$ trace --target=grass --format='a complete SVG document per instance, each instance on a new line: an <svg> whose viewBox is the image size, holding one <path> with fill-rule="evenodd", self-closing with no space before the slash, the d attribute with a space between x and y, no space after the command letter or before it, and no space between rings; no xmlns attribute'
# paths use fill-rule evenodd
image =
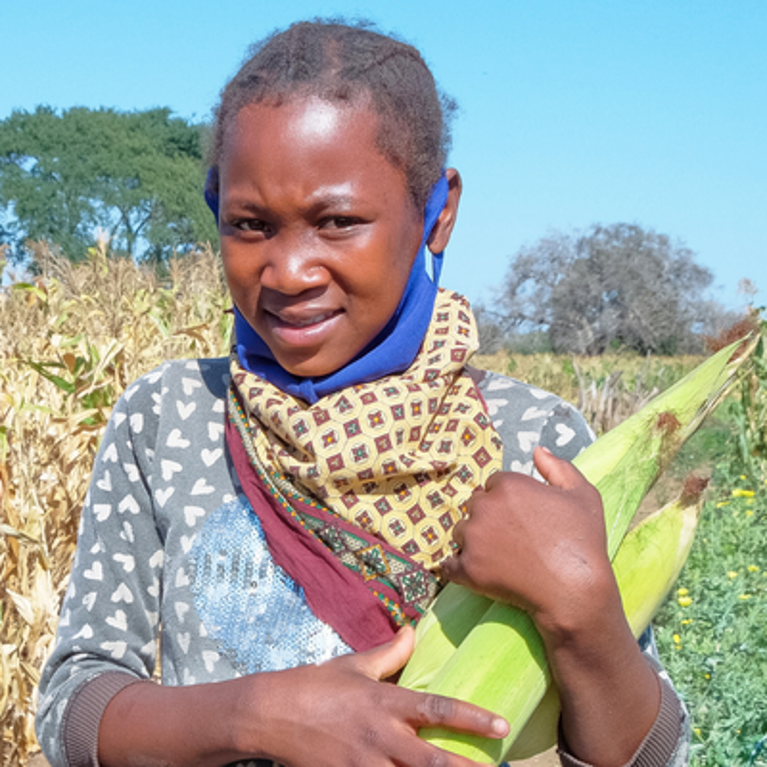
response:
<svg viewBox="0 0 767 767"><path fill-rule="evenodd" d="M694 731L692 765L767 765L767 585L767 488L756 488L746 480L738 479L728 493L723 492L706 503L693 548L673 594L656 618L656 637L663 662L692 713Z"/></svg>

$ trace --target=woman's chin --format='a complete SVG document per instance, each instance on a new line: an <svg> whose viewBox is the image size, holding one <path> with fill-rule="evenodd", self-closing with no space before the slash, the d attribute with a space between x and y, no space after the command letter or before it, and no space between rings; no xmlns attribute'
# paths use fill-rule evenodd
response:
<svg viewBox="0 0 767 767"><path fill-rule="evenodd" d="M344 348L334 344L333 350L289 350L275 348L271 349L277 363L286 371L295 377L316 379L332 374L345 366L351 358L338 353Z"/></svg>

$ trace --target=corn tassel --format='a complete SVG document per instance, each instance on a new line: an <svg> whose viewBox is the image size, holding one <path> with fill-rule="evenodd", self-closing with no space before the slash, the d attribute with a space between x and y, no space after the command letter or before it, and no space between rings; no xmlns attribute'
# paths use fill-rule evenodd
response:
<svg viewBox="0 0 767 767"><path fill-rule="evenodd" d="M432 610L451 616L449 632L436 620L426 618L423 630L418 632L416 649L399 684L468 700L505 716L511 725L510 735L500 742L444 731L422 731L422 736L439 746L474 759L490 759L499 762L546 692L550 679L542 641L531 619L522 610L494 602L478 620L483 597L467 595L457 586L438 597ZM744 352L739 341L721 350L644 408L586 449L574 462L603 495L609 552L612 559L638 506L660 472L707 415L723 399L755 344L752 340ZM450 606L451 600L460 601L467 613L464 627ZM509 682L508 669L513 669L513 683Z"/></svg>

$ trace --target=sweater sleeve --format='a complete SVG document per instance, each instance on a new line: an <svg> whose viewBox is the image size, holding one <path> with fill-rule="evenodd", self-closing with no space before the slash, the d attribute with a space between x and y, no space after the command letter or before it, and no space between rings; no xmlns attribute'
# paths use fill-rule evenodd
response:
<svg viewBox="0 0 767 767"><path fill-rule="evenodd" d="M520 381L495 373L470 369L471 374L477 381L490 418L504 445L503 469L539 477L533 465L533 451L538 445L546 447L561 459L572 460L595 439L594 434L577 408L555 395Z"/></svg>
<svg viewBox="0 0 767 767"><path fill-rule="evenodd" d="M56 643L41 676L36 735L52 767L71 767L94 764L100 718L111 698L128 684L150 679L155 668L159 609L162 588L163 540L155 520L152 490L154 443L157 427L157 398L152 384L162 377L159 369L131 385L116 405L98 453L82 513L73 568L61 612Z"/></svg>

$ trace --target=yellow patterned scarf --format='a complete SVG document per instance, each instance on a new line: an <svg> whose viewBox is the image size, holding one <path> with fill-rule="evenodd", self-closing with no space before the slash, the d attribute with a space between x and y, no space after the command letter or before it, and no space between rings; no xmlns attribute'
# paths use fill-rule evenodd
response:
<svg viewBox="0 0 767 767"><path fill-rule="evenodd" d="M261 462L294 484L299 490L317 498L344 519L377 536L431 570L451 553L452 528L462 515L462 507L474 488L484 484L490 475L501 468L502 443L484 409L482 397L464 366L479 344L476 325L467 301L462 296L440 289L420 354L405 372L340 390L310 405L244 369L234 354L231 361L231 376L250 424L255 452Z"/></svg>

